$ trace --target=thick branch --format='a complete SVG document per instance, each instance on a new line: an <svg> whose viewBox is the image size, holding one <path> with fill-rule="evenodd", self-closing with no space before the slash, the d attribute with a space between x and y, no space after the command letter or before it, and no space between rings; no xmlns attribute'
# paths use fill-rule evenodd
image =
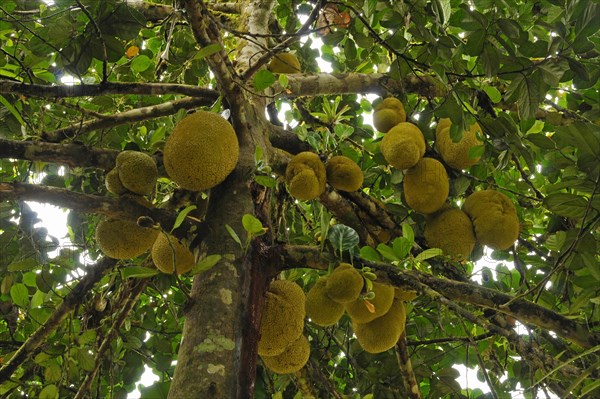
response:
<svg viewBox="0 0 600 399"><path fill-rule="evenodd" d="M116 264L116 260L108 258L104 258L95 265L90 267L85 275L73 289L70 293L66 295L62 302L54 311L47 321L34 332L5 364L0 370L0 383L6 381L18 367L22 363L29 358L48 337L52 332L58 328L61 323L74 308L83 301L87 292L92 288L94 284L100 280L106 271L110 269Z"/></svg>
<svg viewBox="0 0 600 399"><path fill-rule="evenodd" d="M174 223L176 215L167 210L155 208L149 208L136 201L133 197L125 196L114 198L73 192L65 189L28 184L16 183L0 183L0 193L2 201L11 200L18 200L35 201L52 204L61 207L68 208L85 213L92 213L105 215L113 218L136 219L142 216L148 216L168 230Z"/></svg>
<svg viewBox="0 0 600 399"><path fill-rule="evenodd" d="M23 95L31 97L52 98L73 97L89 97L107 95L156 95L177 94L186 95L192 97L200 97L214 101L218 98L219 94L217 91L203 88L191 85L163 83L113 83L109 82L95 85L88 85L56 86L36 84L28 84L7 80L0 80L0 94L14 94Z"/></svg>
<svg viewBox="0 0 600 399"><path fill-rule="evenodd" d="M274 87L275 92L280 93L279 97L286 98L290 98L302 96L310 96L344 94L357 93L375 93L381 95L388 93L400 94L406 92L413 93L417 93L423 96L430 97L434 95L439 90L434 83L420 78L414 75L409 75L401 81L395 80L386 74L377 73L371 74L349 73L341 73L337 74L327 73L320 73L315 75L301 74L288 74L288 85L285 89L276 84Z"/></svg>
<svg viewBox="0 0 600 399"><path fill-rule="evenodd" d="M54 131L42 133L42 139L51 142L60 142L88 132L146 120L171 115L182 109L191 109L203 105L210 105L214 100L209 97L193 97L168 102L152 106L138 108L108 116L79 123Z"/></svg>
<svg viewBox="0 0 600 399"><path fill-rule="evenodd" d="M91 167L108 170L114 167L116 157L120 151L115 150L91 147L81 144L59 144L34 141L17 141L0 139L0 158L10 158L57 163L66 165L72 167Z"/></svg>
<svg viewBox="0 0 600 399"><path fill-rule="evenodd" d="M395 266L377 262L371 262L356 258L354 263L369 266L386 274L392 284L401 287L410 287L418 289L422 285L429 287L449 299L485 308L493 309L513 317L523 323L534 325L554 332L558 335L585 348L590 348L600 344L600 334L590 331L587 327L539 305L524 299L516 299L512 296L471 283L460 282L436 277L422 272L411 270L400 270ZM282 263L294 268L294 260L299 252L305 257L311 256L318 257L324 257L318 247L294 247L280 246L277 250L277 255L282 257ZM288 248L293 250L289 257L289 264L287 254ZM316 268L326 268L326 264Z"/></svg>

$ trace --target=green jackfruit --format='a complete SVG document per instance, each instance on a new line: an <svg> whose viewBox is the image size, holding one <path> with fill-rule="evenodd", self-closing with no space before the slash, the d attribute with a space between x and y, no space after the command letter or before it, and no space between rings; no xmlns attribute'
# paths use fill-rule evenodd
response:
<svg viewBox="0 0 600 399"><path fill-rule="evenodd" d="M136 194L143 195L147 195L151 194L155 187L158 175L157 167L153 158L147 154L141 152L128 150L119 153L116 159L116 167L121 184L128 190Z"/></svg>
<svg viewBox="0 0 600 399"><path fill-rule="evenodd" d="M118 169L115 167L105 175L105 185L108 191L114 194L119 195L128 191L123 185L119 177Z"/></svg>
<svg viewBox="0 0 600 399"><path fill-rule="evenodd" d="M374 108L373 122L376 129L381 132L385 133L398 124L406 121L406 113L401 101L393 97L389 97L378 103Z"/></svg>
<svg viewBox="0 0 600 399"><path fill-rule="evenodd" d="M473 124L468 131L463 131L462 137L459 142L453 142L450 136L451 123L448 124L444 118L438 124L436 131L436 147L443 160L451 167L458 170L466 169L478 163L481 157L469 157L469 152L472 148L483 145L483 142L478 138L477 133L482 131L478 123ZM447 126L441 128L439 126Z"/></svg>
<svg viewBox="0 0 600 399"><path fill-rule="evenodd" d="M260 330L260 339L258 345L258 353L262 356L275 356L281 354L292 342L296 341L302 333L304 325L305 309L305 295L302 289L296 283L286 280L279 280L272 282L266 294L266 299L261 321Z"/></svg>
<svg viewBox="0 0 600 399"><path fill-rule="evenodd" d="M325 190L326 184L326 169L323 163L317 154L310 152L301 152L293 157L288 164L285 172L286 180L290 194L297 199L308 201L318 197Z"/></svg>
<svg viewBox="0 0 600 399"><path fill-rule="evenodd" d="M476 242L472 223L466 213L459 209L446 209L436 213L427 219L424 232L424 236L429 247L442 249L445 255L462 259L468 259L470 254L474 247Z"/></svg>
<svg viewBox="0 0 600 399"><path fill-rule="evenodd" d="M237 164L239 156L239 145L237 137L232 125L218 114L205 111L198 111L182 119L176 126L166 142L164 149L164 163L166 171L173 181L183 188L193 191L203 191L211 188L221 183L233 171Z"/></svg>
<svg viewBox="0 0 600 399"><path fill-rule="evenodd" d="M419 213L426 214L431 214L437 211L444 205L449 193L449 182L447 173L443 165L438 161L432 158L423 158L412 168L407 171L403 183L405 199L409 207Z"/></svg>
<svg viewBox="0 0 600 399"><path fill-rule="evenodd" d="M344 306L341 304L332 300L327 294L326 286L328 278L326 276L318 279L314 286L310 289L306 295L306 317L310 318L315 324L322 326L329 326L338 322L344 313Z"/></svg>
<svg viewBox="0 0 600 399"><path fill-rule="evenodd" d="M344 156L334 156L327 162L326 167L327 182L333 187L338 190L350 192L358 190L362 185L364 178L363 173L358 164L349 158Z"/></svg>
<svg viewBox="0 0 600 399"><path fill-rule="evenodd" d="M172 274L175 269L178 276L191 270L195 265L195 259L193 254L186 245L170 234L160 233L151 249L152 259L156 267L163 273Z"/></svg>
<svg viewBox="0 0 600 399"><path fill-rule="evenodd" d="M388 312L382 316L364 324L353 322L353 329L359 343L366 352L373 353L381 353L386 351L395 346L405 328L406 316L406 310L403 302L399 300L394 300L392 305Z"/></svg>
<svg viewBox="0 0 600 399"><path fill-rule="evenodd" d="M511 200L507 196L500 192L493 190L483 190L471 194L465 201L462 208L465 213L469 216L473 224L477 241L494 249L504 250L510 248L514 242L518 239L519 233L519 222L515 206Z"/></svg>
<svg viewBox="0 0 600 399"><path fill-rule="evenodd" d="M342 304L351 302L357 300L364 286L364 280L360 272L347 263L342 263L334 270L328 278L326 285L327 295L333 300Z"/></svg>
<svg viewBox="0 0 600 399"><path fill-rule="evenodd" d="M292 74L301 72L301 67L300 63L298 59L294 54L290 53L281 53L274 56L271 60L268 67L269 70L274 73L285 74Z"/></svg>
<svg viewBox="0 0 600 399"><path fill-rule="evenodd" d="M394 297L394 287L380 283L374 282L373 285L373 290L375 297L366 303L367 300L364 300L360 298L352 302L345 304L346 311L353 321L357 323L367 323L385 314L391 307Z"/></svg>
<svg viewBox="0 0 600 399"><path fill-rule="evenodd" d="M308 340L304 335L300 335L297 339L284 349L284 350L281 354L274 356L262 356L264 365L272 371L279 374L286 374L293 373L301 369L307 362L310 356L310 346Z"/></svg>
<svg viewBox="0 0 600 399"><path fill-rule="evenodd" d="M424 155L426 146L423 134L417 126L408 122L402 122L390 129L381 142L381 151L387 161L393 166L399 169L407 169L413 167Z"/></svg>
<svg viewBox="0 0 600 399"><path fill-rule="evenodd" d="M96 228L96 240L100 249L106 256L116 259L127 259L134 258L149 250L156 239L158 234L157 230L150 228L139 227L135 221L115 219L108 219L100 222Z"/></svg>

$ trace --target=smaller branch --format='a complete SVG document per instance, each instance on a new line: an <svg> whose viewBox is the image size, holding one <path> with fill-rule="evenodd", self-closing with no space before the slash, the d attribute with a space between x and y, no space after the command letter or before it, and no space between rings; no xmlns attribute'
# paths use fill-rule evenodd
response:
<svg viewBox="0 0 600 399"><path fill-rule="evenodd" d="M107 82L108 77L108 73L107 69L108 59L106 42L98 25L96 21L92 16L85 6L82 4L80 0L75 0L77 4L81 10L89 20L93 27L97 37L101 43L103 55L102 76L102 83Z"/></svg>
<svg viewBox="0 0 600 399"><path fill-rule="evenodd" d="M35 352L39 347L61 323L74 308L84 300L86 294L103 276L105 272L113 267L117 261L109 258L102 258L96 265L89 267L86 274L73 289L64 298L45 323L41 326L30 336L4 365L0 370L0 383L8 380L14 371Z"/></svg>
<svg viewBox="0 0 600 399"><path fill-rule="evenodd" d="M413 341L407 341L407 346L420 346L441 344L445 343L458 342L462 342L466 343L475 342L487 339L495 335L494 333L490 332L481 334L471 338L469 337L453 337L434 339L429 340Z"/></svg>
<svg viewBox="0 0 600 399"><path fill-rule="evenodd" d="M352 227L357 232L361 242L365 243L368 242L369 236L369 232L363 220L358 217L357 213L352 204L352 203L345 199L336 191L328 187L323 194L319 197L319 201L341 222L348 226Z"/></svg>
<svg viewBox="0 0 600 399"><path fill-rule="evenodd" d="M398 363L401 373L405 390L410 399L422 399L422 395L414 372L408 351L406 336L406 331L404 331L396 345L396 354Z"/></svg>
<svg viewBox="0 0 600 399"><path fill-rule="evenodd" d="M241 3L229 2L224 2L222 3L218 2L213 3L206 3L209 10L218 12L222 13L235 14L241 14L242 5Z"/></svg>
<svg viewBox="0 0 600 399"><path fill-rule="evenodd" d="M512 154L512 158L520 174L522 179L529 185L535 194L537 199L543 201L544 197L544 195L538 190L530 179L528 175L523 168L518 158L515 154Z"/></svg>
<svg viewBox="0 0 600 399"><path fill-rule="evenodd" d="M74 399L83 399L90 390L93 381L104 359L105 353L109 350L113 340L115 339L123 323L133 308L148 283L149 279L142 279L138 280L133 280L132 287L127 287L127 293L129 294L124 301L120 301L119 303L121 310L116 319L112 324L108 332L104 338L96 354L96 361L94 367L86 376L75 396Z"/></svg>
<svg viewBox="0 0 600 399"><path fill-rule="evenodd" d="M213 102L212 99L196 97L192 98L186 98L172 101L152 106L139 108L96 119L89 120L50 132L44 132L41 137L44 141L53 142L60 142L88 132L141 121L171 115L182 109L191 109L203 105L208 105Z"/></svg>
<svg viewBox="0 0 600 399"><path fill-rule="evenodd" d="M28 84L7 80L0 79L0 94L19 94L31 97L48 98L75 97L89 97L107 95L125 95L129 94L146 95L156 95L177 94L186 95L192 97L199 97L206 98L207 101L216 101L220 94L215 90L203 88L191 85L163 83L114 83L108 82L95 85L59 85L55 86L36 84Z"/></svg>

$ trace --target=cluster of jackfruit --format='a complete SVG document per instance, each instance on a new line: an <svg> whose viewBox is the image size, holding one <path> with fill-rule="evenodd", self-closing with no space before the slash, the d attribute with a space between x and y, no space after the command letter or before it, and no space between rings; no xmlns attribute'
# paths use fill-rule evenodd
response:
<svg viewBox="0 0 600 399"><path fill-rule="evenodd" d="M277 373L283 374L292 373L301 369L309 359L310 349L308 341L303 334L305 311L305 294L299 285L287 280L278 280L272 282L266 294L266 298L260 325L260 339L258 345L258 353L261 357L266 367Z"/></svg>
<svg viewBox="0 0 600 399"><path fill-rule="evenodd" d="M306 314L316 325L327 326L337 323L342 316L344 312L346 305L355 301L359 298L364 285L364 280L360 272L347 263L341 263L329 276L320 278L307 294L306 303Z"/></svg>
<svg viewBox="0 0 600 399"><path fill-rule="evenodd" d="M474 227L475 236L478 242L494 249L503 250L508 249L518 239L519 233L519 221L516 209L512 201L504 193L489 189L476 192L467 197L461 209L468 215L472 222Z"/></svg>
<svg viewBox="0 0 600 399"><path fill-rule="evenodd" d="M306 315L316 324L322 326L329 326L338 322L345 311L351 319L353 327L359 343L365 351L372 353L384 352L394 346L403 332L406 318L405 310L402 301L413 299L412 295L404 295L404 292L391 286L376 282L372 282L372 294L360 296L365 286L363 275L349 264L341 263L329 276L320 278L308 292L306 298ZM395 296L398 291L403 295Z"/></svg>
<svg viewBox="0 0 600 399"><path fill-rule="evenodd" d="M478 163L481 157L470 157L469 153L472 148L484 145L477 134L481 132L481 127L476 123L470 126L469 131L463 131L461 139L457 142L453 142L450 136L451 122L449 118L442 118L439 122L436 128L436 146L437 150L446 164L451 167L458 170L466 169Z"/></svg>
<svg viewBox="0 0 600 399"><path fill-rule="evenodd" d="M269 63L268 68L271 72L281 74L292 74L301 72L301 67L300 63L298 59L294 54L290 53L281 53L274 56Z"/></svg>
<svg viewBox="0 0 600 399"><path fill-rule="evenodd" d="M100 249L106 256L116 259L126 259L135 258L150 249L157 237L158 231L152 228L140 227L135 221L115 219L106 219L97 224L96 231L96 241Z"/></svg>
<svg viewBox="0 0 600 399"><path fill-rule="evenodd" d="M221 183L233 171L237 164L239 156L239 143L235 132L231 124L218 114L206 111L197 111L178 122L165 144L164 151L164 165L167 173L173 181L183 188L193 191L203 191L211 188Z"/></svg>
<svg viewBox="0 0 600 399"><path fill-rule="evenodd" d="M294 197L298 199L307 201L316 198L324 192L326 185L327 175L325 166L317 154L310 152L301 152L293 157L288 164L285 173L286 180L290 194Z"/></svg>
<svg viewBox="0 0 600 399"><path fill-rule="evenodd" d="M152 157L142 152L126 150L119 153L116 159L116 166L112 170L108 172L105 178L105 184L109 192L119 195L127 192L131 192L138 195L150 195L154 189L158 175L157 165Z"/></svg>
<svg viewBox="0 0 600 399"><path fill-rule="evenodd" d="M327 181L331 186L337 190L350 192L358 190L362 185L364 178L363 173L359 165L351 159L345 156L334 156L326 163L326 173Z"/></svg>

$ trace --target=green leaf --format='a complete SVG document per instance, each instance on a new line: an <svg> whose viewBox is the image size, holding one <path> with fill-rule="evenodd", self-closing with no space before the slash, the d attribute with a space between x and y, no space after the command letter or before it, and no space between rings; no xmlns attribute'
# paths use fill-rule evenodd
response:
<svg viewBox="0 0 600 399"><path fill-rule="evenodd" d="M197 209L197 205L191 205L180 211L171 230L172 231L173 231L179 227L183 222L189 213L194 210Z"/></svg>
<svg viewBox="0 0 600 399"><path fill-rule="evenodd" d="M218 43L214 43L200 49L196 54L194 57L194 60L199 60L205 58L218 52L222 49L222 45Z"/></svg>
<svg viewBox="0 0 600 399"><path fill-rule="evenodd" d="M241 246L242 246L242 243L239 237L232 227L227 224L226 223L225 227L229 234L233 239L233 240Z"/></svg>
<svg viewBox="0 0 600 399"><path fill-rule="evenodd" d="M342 251L351 249L355 247L360 242L358 234L355 230L348 226L341 224L337 224L330 228L327 236L330 241L335 248Z"/></svg>
<svg viewBox="0 0 600 399"><path fill-rule="evenodd" d="M410 242L407 238L403 237L398 237L393 241L393 245L392 247L395 254L399 259L404 259L409 254L412 247L412 242Z"/></svg>
<svg viewBox="0 0 600 399"><path fill-rule="evenodd" d="M14 303L18 306L22 308L26 308L29 304L29 293L28 289L25 285L21 283L17 283L12 286L10 290L10 295Z"/></svg>
<svg viewBox="0 0 600 399"><path fill-rule="evenodd" d="M271 188L275 188L277 184L277 183L276 179L270 176L260 175L256 175L258 176L254 176L254 180L259 184L266 187Z"/></svg>
<svg viewBox="0 0 600 399"><path fill-rule="evenodd" d="M530 134L526 136L526 139L538 147L544 149L555 149L556 145L552 139L541 133L533 133L535 134Z"/></svg>
<svg viewBox="0 0 600 399"><path fill-rule="evenodd" d="M59 390L57 386L53 384L50 384L43 388L39 395L39 399L58 399L59 395Z"/></svg>
<svg viewBox="0 0 600 399"><path fill-rule="evenodd" d="M443 250L436 248L431 248L425 250L419 254L415 257L415 260L419 261L423 261L443 254Z"/></svg>
<svg viewBox="0 0 600 399"><path fill-rule="evenodd" d="M542 89L542 84L540 74L535 72L527 76L522 74L517 75L513 80L506 93L506 97L509 102L512 102L516 101L523 118L530 119L534 117L537 110L542 99L545 94L545 90Z"/></svg>
<svg viewBox="0 0 600 399"><path fill-rule="evenodd" d="M493 102L496 103L500 102L502 98L502 95L498 89L492 86L485 86L483 89L484 91Z"/></svg>
<svg viewBox="0 0 600 399"><path fill-rule="evenodd" d="M380 255L379 254L376 250L371 247L367 246L365 246L360 249L360 257L366 260L373 261L380 261L381 259Z"/></svg>
<svg viewBox="0 0 600 399"><path fill-rule="evenodd" d="M20 124L21 126L25 126L26 124L24 120L22 118L20 114L13 105L8 102L1 94L0 96L0 104L2 104L15 118Z"/></svg>
<svg viewBox="0 0 600 399"><path fill-rule="evenodd" d="M125 267L119 269L123 279L130 278L146 278L154 276L160 274L159 270L155 268L151 268L140 266L131 266Z"/></svg>
<svg viewBox="0 0 600 399"><path fill-rule="evenodd" d="M396 261L400 260L397 256L394 250L387 245L382 243L380 243L377 247L377 251L386 259L390 261Z"/></svg>
<svg viewBox="0 0 600 399"><path fill-rule="evenodd" d="M578 195L567 193L554 193L544 197L544 204L547 209L561 216L565 217L580 218L584 215L588 202L586 198Z"/></svg>
<svg viewBox="0 0 600 399"><path fill-rule="evenodd" d="M479 146L474 146L469 149L468 152L468 158L471 159L477 159L483 156L483 155L485 151L485 146L483 145L477 145Z"/></svg>
<svg viewBox="0 0 600 399"><path fill-rule="evenodd" d="M191 275L194 275L208 270L215 266L222 258L222 256L217 254L213 254L215 255L210 255L205 258L201 260L193 267L191 271Z"/></svg>
<svg viewBox="0 0 600 399"><path fill-rule="evenodd" d="M289 80L286 74L280 74L278 78L278 81L281 87L285 89L288 85L289 84Z"/></svg>
<svg viewBox="0 0 600 399"><path fill-rule="evenodd" d="M132 62L131 63L131 69L139 73L144 71L151 67L153 63L147 55L141 54L134 58Z"/></svg>
<svg viewBox="0 0 600 399"><path fill-rule="evenodd" d="M242 224L244 228L249 234L254 235L258 234L263 232L263 226L260 220L255 217L254 216L249 214L245 214L242 218Z"/></svg>
<svg viewBox="0 0 600 399"><path fill-rule="evenodd" d="M39 262L34 258L30 257L13 262L7 266L7 270L10 271L28 271L33 269L39 266Z"/></svg>
<svg viewBox="0 0 600 399"><path fill-rule="evenodd" d="M473 56L477 56L482 53L484 45L486 38L486 31L483 29L478 29L470 34L467 40L465 47L465 52L469 55Z"/></svg>
<svg viewBox="0 0 600 399"><path fill-rule="evenodd" d="M411 245L411 247L414 242L414 236L415 238L414 232L410 224L406 223L402 223L402 236L406 238L410 244Z"/></svg>
<svg viewBox="0 0 600 399"><path fill-rule="evenodd" d="M277 81L277 77L271 72L265 69L258 71L255 75L253 79L253 83L254 87L257 91L262 91L269 87Z"/></svg>

